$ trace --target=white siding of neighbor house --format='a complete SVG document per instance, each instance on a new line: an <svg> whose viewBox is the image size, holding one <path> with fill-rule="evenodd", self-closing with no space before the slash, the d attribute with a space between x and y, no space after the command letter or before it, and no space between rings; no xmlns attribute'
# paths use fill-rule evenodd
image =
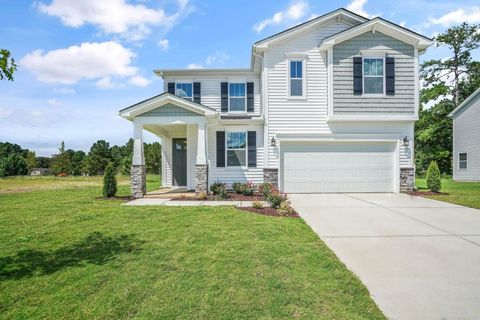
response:
<svg viewBox="0 0 480 320"><path fill-rule="evenodd" d="M414 47L408 44L381 33L377 31L376 33L368 32L334 46L333 51L333 115L344 114L414 114L415 110L414 105L414 88L415 84L414 75ZM353 57L361 56L361 50L381 50L386 52L386 56L395 58L395 95L391 96L375 97L367 97L353 94Z"/></svg>
<svg viewBox="0 0 480 320"><path fill-rule="evenodd" d="M236 125L226 125L224 126L208 126L208 139L207 144L208 150L209 172L209 185L218 180L219 180L228 184L235 182L243 182L250 181L256 184L263 183L264 143L263 126L253 125L248 126L244 125L240 126ZM216 168L216 131L256 131L257 139L257 168L224 167Z"/></svg>
<svg viewBox="0 0 480 320"><path fill-rule="evenodd" d="M455 114L453 122L453 165L454 179L462 181L480 181L480 94L478 94L470 103ZM467 152L467 169L459 169L459 153L463 153Z"/></svg>
<svg viewBox="0 0 480 320"><path fill-rule="evenodd" d="M221 110L221 89L220 91L221 82L254 82L254 112L245 113L244 114L258 116L261 112L261 105L259 76L253 73L249 75L231 75L219 76L195 75L193 70L191 76L187 76L165 77L164 82L164 90L167 91L167 82L201 82L201 104L202 104L215 109L220 112Z"/></svg>
<svg viewBox="0 0 480 320"><path fill-rule="evenodd" d="M278 132L299 133L329 133L330 130L326 122L327 112L327 75L326 52L321 53L317 47L322 39L351 27L350 24L333 22L318 28L300 36L271 47L265 53L265 65L267 74L266 78L268 90L267 100L268 108L267 122L268 141ZM309 54L306 60L306 99L288 99L288 59L285 54L291 52L305 52ZM269 148L269 167L274 168L278 167L278 153L276 148Z"/></svg>

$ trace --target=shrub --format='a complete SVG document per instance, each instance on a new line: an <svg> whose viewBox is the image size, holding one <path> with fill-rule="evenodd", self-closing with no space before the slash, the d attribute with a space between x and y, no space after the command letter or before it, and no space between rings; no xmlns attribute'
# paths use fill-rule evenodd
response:
<svg viewBox="0 0 480 320"><path fill-rule="evenodd" d="M252 196L254 192L255 186L252 182L247 182L244 186L242 193L243 195L248 196Z"/></svg>
<svg viewBox="0 0 480 320"><path fill-rule="evenodd" d="M262 209L264 205L263 206L263 202L259 201L253 201L252 203L252 207L258 209Z"/></svg>
<svg viewBox="0 0 480 320"><path fill-rule="evenodd" d="M112 163L109 163L106 168L103 179L103 196L106 197L113 197L116 195L117 189L117 181L115 175L116 175L116 171Z"/></svg>
<svg viewBox="0 0 480 320"><path fill-rule="evenodd" d="M276 190L273 190L271 194L268 196L267 200L270 204L272 208L278 209L282 203L283 202L287 201L287 197Z"/></svg>
<svg viewBox="0 0 480 320"><path fill-rule="evenodd" d="M426 178L427 185L429 189L433 192L439 192L441 189L441 177L439 169L437 164L436 161L432 161L429 166L427 171Z"/></svg>
<svg viewBox="0 0 480 320"><path fill-rule="evenodd" d="M272 184L268 182L263 182L265 183L260 184L259 189L259 191L265 199L268 198L271 194L273 189L273 185Z"/></svg>
<svg viewBox="0 0 480 320"><path fill-rule="evenodd" d="M245 186L246 185L240 182L235 182L233 183L232 184L232 189L238 194L242 194Z"/></svg>
<svg viewBox="0 0 480 320"><path fill-rule="evenodd" d="M280 215L286 216L290 216L295 214L296 213L295 209L291 207L290 203L287 199L286 201L283 201L277 211Z"/></svg>
<svg viewBox="0 0 480 320"><path fill-rule="evenodd" d="M202 200L206 200L207 198L207 194L204 192L200 192L196 197L197 199Z"/></svg>
<svg viewBox="0 0 480 320"><path fill-rule="evenodd" d="M219 181L215 181L210 187L211 192L215 195L217 199L226 199L228 196L227 191L226 184Z"/></svg>

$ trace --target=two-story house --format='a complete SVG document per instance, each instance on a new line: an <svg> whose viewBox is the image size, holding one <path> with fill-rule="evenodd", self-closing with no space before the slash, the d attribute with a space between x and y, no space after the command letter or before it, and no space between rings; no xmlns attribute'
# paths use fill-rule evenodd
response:
<svg viewBox="0 0 480 320"><path fill-rule="evenodd" d="M339 9L254 43L253 43L250 69L155 70L156 74L164 79L165 92L120 111L121 116L133 122L135 139L132 166L132 194L140 198L145 192L145 173L142 136L143 129L158 135L162 142L162 187L185 187L203 193L213 181L222 181L229 184L238 181L251 181L257 184L266 181L276 184L281 191L291 193L340 192L396 192L413 188L414 180L413 148L414 122L418 117L419 95L419 56L432 43L431 39L380 18L368 19L344 9Z"/></svg>

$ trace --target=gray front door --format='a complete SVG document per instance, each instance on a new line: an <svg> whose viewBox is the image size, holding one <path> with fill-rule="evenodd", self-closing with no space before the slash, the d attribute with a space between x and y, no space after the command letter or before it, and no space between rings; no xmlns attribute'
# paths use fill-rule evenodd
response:
<svg viewBox="0 0 480 320"><path fill-rule="evenodd" d="M172 138L173 152L173 186L187 186L187 142L186 138Z"/></svg>

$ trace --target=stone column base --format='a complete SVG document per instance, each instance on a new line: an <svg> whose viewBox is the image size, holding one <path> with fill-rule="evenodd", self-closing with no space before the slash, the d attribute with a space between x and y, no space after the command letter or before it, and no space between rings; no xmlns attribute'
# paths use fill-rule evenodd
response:
<svg viewBox="0 0 480 320"><path fill-rule="evenodd" d="M197 194L202 193L208 193L208 165L196 165L195 168L195 179L196 183L195 187L195 191Z"/></svg>
<svg viewBox="0 0 480 320"><path fill-rule="evenodd" d="M403 192L409 192L414 190L415 184L415 168L411 167L406 167L408 168L400 168L400 191Z"/></svg>
<svg viewBox="0 0 480 320"><path fill-rule="evenodd" d="M278 169L274 168L264 168L263 171L263 178L264 182L270 183L276 188L278 188Z"/></svg>
<svg viewBox="0 0 480 320"><path fill-rule="evenodd" d="M146 170L144 165L132 165L131 168L131 193L132 197L137 198L142 198L146 193Z"/></svg>

